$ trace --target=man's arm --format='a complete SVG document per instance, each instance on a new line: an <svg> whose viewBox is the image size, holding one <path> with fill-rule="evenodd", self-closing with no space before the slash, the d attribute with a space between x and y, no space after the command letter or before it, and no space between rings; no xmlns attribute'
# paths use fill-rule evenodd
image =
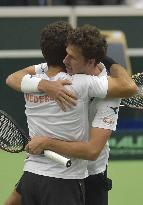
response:
<svg viewBox="0 0 143 205"><path fill-rule="evenodd" d="M47 93L50 97L56 100L60 107L64 110L66 110L66 106L70 107L74 105L75 107L76 103L76 97L72 92L65 89L64 85L67 85L72 83L67 80L52 81L44 80L40 80L40 81L38 84L36 91ZM8 76L6 80L6 84L13 89L17 91L21 91L21 83L24 78L27 75L35 75L35 66L33 65L18 71ZM29 81L26 83L29 87L30 83L30 77L28 76L29 77ZM31 80L32 82L32 77Z"/></svg>
<svg viewBox="0 0 143 205"><path fill-rule="evenodd" d="M62 155L65 155L71 157L83 159L88 160L96 160L100 153L104 147L111 134L112 131L107 129L96 128L92 128L90 132L90 140L87 142L81 142L77 141L73 142L65 141L60 140L46 137L33 137L31 141L28 144L25 149L28 152L32 154L39 154L43 152L43 150L51 150L56 152Z"/></svg>
<svg viewBox="0 0 143 205"><path fill-rule="evenodd" d="M137 89L137 87L132 79L129 75L125 68L124 68L120 65L113 59L107 56L106 55L102 62L105 65L106 69L107 72L110 77L111 75L111 78L109 78L109 83L108 94L106 94L110 97L115 97L126 98L131 97L138 92ZM100 69L100 65L102 70L102 65L98 63L98 65Z"/></svg>
<svg viewBox="0 0 143 205"><path fill-rule="evenodd" d="M33 75L35 75L35 66L33 65L34 66L30 66L16 72L8 76L6 80L6 84L13 89L17 91L21 91L21 82L23 77L28 74Z"/></svg>
<svg viewBox="0 0 143 205"><path fill-rule="evenodd" d="M91 97L106 98L104 97L117 98L128 98L133 96L137 94L135 93L138 93L138 88L134 81L132 79L128 74L124 68L118 64L113 64L111 67L110 72L110 76L100 75L96 76L90 75L88 77L88 81L87 83L89 88L88 91L88 95ZM103 66L105 70L105 68L102 63L101 65L101 63L97 65L98 70L103 70Z"/></svg>
<svg viewBox="0 0 143 205"><path fill-rule="evenodd" d="M118 64L114 64L111 66L110 73L110 77L108 79L108 89L107 96L110 97L128 98L131 97L137 93L138 89L136 84L135 83L124 68L120 65Z"/></svg>
<svg viewBox="0 0 143 205"><path fill-rule="evenodd" d="M118 64L113 64L110 71L112 76L108 77L108 91L107 96L110 97L126 98L131 97L137 93L138 89L136 85L132 79L128 74L124 68ZM70 83L65 80L66 81L53 81L41 80L36 88L36 92L38 90L46 93L51 97L55 99L63 109L65 109L64 105L67 106L67 104L70 108L70 105L76 105L75 99L76 99L72 92L66 90L63 85L68 84ZM23 78L27 74L28 70L28 68L27 67L26 72L24 69L13 74L8 77L6 81L7 85L15 89L20 91L21 83L20 83ZM28 78L28 82L24 84L29 85L30 83L30 78ZM102 79L101 82L102 84Z"/></svg>
<svg viewBox="0 0 143 205"><path fill-rule="evenodd" d="M59 140L48 137L33 137L32 139L26 147L27 151L33 154L39 154L44 150L49 149L58 153L61 154L71 157L79 158L89 160L96 160L99 155L104 147L108 139L110 138L112 131L116 129L117 122L119 109L120 101L119 99L109 100L105 99L107 100L101 100L95 103L94 100L92 103L89 110L90 121L92 121L92 128L91 126L89 141L87 142L83 142L75 141L77 142L63 141ZM95 115L94 113L95 105L96 106Z"/></svg>

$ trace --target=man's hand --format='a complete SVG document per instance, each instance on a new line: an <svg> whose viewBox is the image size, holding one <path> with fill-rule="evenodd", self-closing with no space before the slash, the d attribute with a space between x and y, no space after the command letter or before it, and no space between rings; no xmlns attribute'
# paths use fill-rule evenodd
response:
<svg viewBox="0 0 143 205"><path fill-rule="evenodd" d="M26 146L25 149L25 151L29 152L28 153L37 155L43 153L45 147L45 143L47 146L48 142L48 137L33 137Z"/></svg>
<svg viewBox="0 0 143 205"><path fill-rule="evenodd" d="M70 85L71 83L70 81L66 80L50 81L45 80L41 80L38 86L39 91L46 93L57 102L63 111L66 111L66 107L71 107L76 105L76 101L77 99L73 92L70 91L65 88L64 85Z"/></svg>

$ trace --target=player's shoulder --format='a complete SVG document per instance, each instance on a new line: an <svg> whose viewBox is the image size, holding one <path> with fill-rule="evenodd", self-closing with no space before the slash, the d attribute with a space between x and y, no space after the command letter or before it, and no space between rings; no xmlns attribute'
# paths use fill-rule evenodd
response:
<svg viewBox="0 0 143 205"><path fill-rule="evenodd" d="M54 77L58 80L62 80L66 79L72 81L72 83L77 83L75 82L79 83L83 83L84 81L84 84L86 79L88 81L90 78L90 76L85 74L77 74L71 75L67 73L63 72L60 72Z"/></svg>
<svg viewBox="0 0 143 205"><path fill-rule="evenodd" d="M35 65L35 70L36 74L40 74L45 73L48 69L47 63L42 63Z"/></svg>
<svg viewBox="0 0 143 205"><path fill-rule="evenodd" d="M68 73L64 72L60 72L55 76L55 80L66 80L64 79L69 80L71 81L72 79L72 75L71 77Z"/></svg>
<svg viewBox="0 0 143 205"><path fill-rule="evenodd" d="M98 76L83 74L75 74L75 76L74 74L72 78L74 82L75 81L79 81L78 82L80 81L80 83L85 83L87 81L88 82L93 79L95 79L93 80L99 79Z"/></svg>

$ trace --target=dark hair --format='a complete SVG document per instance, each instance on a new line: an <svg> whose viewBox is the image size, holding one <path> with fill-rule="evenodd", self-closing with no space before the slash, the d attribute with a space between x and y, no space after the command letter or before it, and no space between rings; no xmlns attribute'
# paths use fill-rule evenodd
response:
<svg viewBox="0 0 143 205"><path fill-rule="evenodd" d="M69 34L67 40L67 44L70 45L74 45L81 49L82 54L86 60L93 59L95 59L97 64L98 63L105 57L107 49L107 43L105 39L97 27L88 25L84 25L84 26L76 28L69 32Z"/></svg>
<svg viewBox="0 0 143 205"><path fill-rule="evenodd" d="M41 32L40 47L41 47L42 53L49 67L50 65L55 66L60 66L65 68L65 66L63 63L63 59L65 58L66 54L66 50L67 36L70 30L71 32L72 28L69 23L62 21L57 21L59 22L52 23L43 28Z"/></svg>

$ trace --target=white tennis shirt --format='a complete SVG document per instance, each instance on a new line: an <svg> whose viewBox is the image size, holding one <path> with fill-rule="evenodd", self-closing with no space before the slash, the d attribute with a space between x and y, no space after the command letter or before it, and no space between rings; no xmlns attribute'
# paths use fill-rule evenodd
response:
<svg viewBox="0 0 143 205"><path fill-rule="evenodd" d="M90 127L95 127L99 128L108 129L115 131L117 123L119 108L121 100L118 98L117 100L116 98L112 99L104 99L94 98L89 104L89 121ZM88 174L91 175L97 174L105 171L108 164L109 152L110 151L109 146L109 144L108 141L98 157L95 161L89 161L88 164ZM107 76L107 73L105 68L100 74L99 77L103 76Z"/></svg>
<svg viewBox="0 0 143 205"><path fill-rule="evenodd" d="M47 65L41 64L36 66L37 76L43 79L52 80L56 80L67 79L71 81L72 85L66 87L71 90L75 93L78 99L77 106L70 108L64 113L55 101L48 96L44 94L39 94L33 93L29 94L25 94L26 108L25 113L26 113L29 130L29 135L33 137L36 136L45 136L49 135L55 138L72 141L87 141L89 137L88 114L88 105L90 97L98 97L103 98L107 95L108 85L108 81L106 76L101 77L101 79L95 76L91 76L83 74L78 74L71 76L63 72L58 73L55 77L49 78L44 72L44 68ZM72 159L72 167L67 168L47 158L42 155L30 155L28 159L25 160L24 171L28 171L36 174L41 175L59 178L70 179L79 179L87 177L87 165L88 161L79 159ZM39 68L43 73L38 72Z"/></svg>

